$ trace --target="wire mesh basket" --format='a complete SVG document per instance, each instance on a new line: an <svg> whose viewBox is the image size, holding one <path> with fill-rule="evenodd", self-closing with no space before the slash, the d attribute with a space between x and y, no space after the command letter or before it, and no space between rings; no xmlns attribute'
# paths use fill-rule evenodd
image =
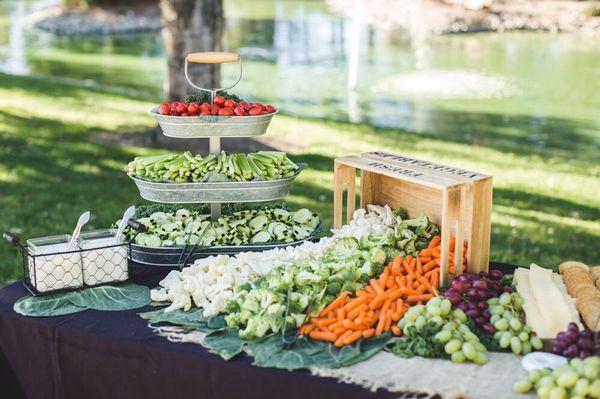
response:
<svg viewBox="0 0 600 399"><path fill-rule="evenodd" d="M19 248L22 258L23 281L24 285L34 296L38 296L108 284L122 283L129 279L128 259L131 251L131 244L122 236L116 239L115 235L116 231L112 229L105 229L82 233L77 241L76 248L69 247L71 235L61 235L38 238L27 240L26 244L22 244L18 236L10 233L4 233L5 240Z"/></svg>

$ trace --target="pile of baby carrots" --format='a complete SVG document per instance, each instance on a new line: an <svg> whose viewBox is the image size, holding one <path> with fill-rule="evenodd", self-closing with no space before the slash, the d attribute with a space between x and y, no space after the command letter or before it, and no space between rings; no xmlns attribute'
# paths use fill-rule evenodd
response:
<svg viewBox="0 0 600 399"><path fill-rule="evenodd" d="M312 339L333 342L337 348L351 344L362 338L368 338L390 332L395 335L401 335L401 329L396 325L410 306L425 303L438 293L440 268L435 253L439 253L440 237L436 236L432 240L426 250L431 250L429 256L421 256L414 258L410 256L396 258L386 266L379 278L370 280L370 284L356 293L355 297L350 297L351 293L347 291L343 292L320 313L318 317L313 317L308 324L303 325L300 331L301 335L309 335Z"/></svg>
<svg viewBox="0 0 600 399"><path fill-rule="evenodd" d="M430 269L434 264L439 267L441 264L441 240L440 236L434 236L428 247L420 252L419 257L423 267ZM455 237L450 237L449 248L449 273L454 275L455 271L454 259ZM463 270L466 270L467 260L467 244L465 240L463 247Z"/></svg>

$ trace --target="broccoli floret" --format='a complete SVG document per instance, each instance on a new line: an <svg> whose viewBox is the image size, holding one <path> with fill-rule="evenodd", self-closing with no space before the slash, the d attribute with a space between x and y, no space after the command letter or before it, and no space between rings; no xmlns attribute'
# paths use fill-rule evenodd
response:
<svg viewBox="0 0 600 399"><path fill-rule="evenodd" d="M295 282L298 286L302 286L306 284L318 283L318 282L322 281L322 277L320 275L304 270L302 270L297 274L295 278Z"/></svg>
<svg viewBox="0 0 600 399"><path fill-rule="evenodd" d="M246 328L239 331L239 336L244 339L250 339L264 336L271 327L269 318L261 315L255 315L250 318L247 323Z"/></svg>
<svg viewBox="0 0 600 399"><path fill-rule="evenodd" d="M255 313L260 311L261 307L261 306L258 299L254 294L253 296L254 291L251 291L245 298L243 302L242 304L241 302L241 308L249 311Z"/></svg>
<svg viewBox="0 0 600 399"><path fill-rule="evenodd" d="M408 212L403 208L399 208L395 210L394 209L393 214L394 216L399 218L402 220L408 218Z"/></svg>
<svg viewBox="0 0 600 399"><path fill-rule="evenodd" d="M367 256L365 256L365 259L368 259L371 263L376 264L382 264L386 262L386 255L385 251L378 247L374 248L372 248L369 252Z"/></svg>
<svg viewBox="0 0 600 399"><path fill-rule="evenodd" d="M266 313L272 315L283 315L285 312L286 307L283 304L279 303L274 303L270 305L266 308Z"/></svg>
<svg viewBox="0 0 600 399"><path fill-rule="evenodd" d="M326 261L331 260L336 261L344 259L351 259L356 258L360 255L360 251L359 244L358 240L352 237L345 237L336 241L332 247L324 254L324 258Z"/></svg>
<svg viewBox="0 0 600 399"><path fill-rule="evenodd" d="M402 256L405 254L401 250L394 246L384 246L381 248L385 253L386 257L386 261L384 262L388 262L392 260L398 256Z"/></svg>
<svg viewBox="0 0 600 399"><path fill-rule="evenodd" d="M360 241L360 247L367 250L376 247L381 247L387 245L395 245L396 238L392 232L387 232L386 234L363 236Z"/></svg>
<svg viewBox="0 0 600 399"><path fill-rule="evenodd" d="M252 313L246 310L241 311L236 313L232 313L225 316L225 320L229 328L240 328L247 323L247 322L252 315Z"/></svg>
<svg viewBox="0 0 600 399"><path fill-rule="evenodd" d="M292 292L290 297L290 301L289 312L297 312L299 313L304 312L310 301L310 297L296 292Z"/></svg>
<svg viewBox="0 0 600 399"><path fill-rule="evenodd" d="M342 284L339 282L334 282L327 285L326 293L329 294L334 295L337 293L341 292L341 290Z"/></svg>
<svg viewBox="0 0 600 399"><path fill-rule="evenodd" d="M287 291L292 285L291 276L284 273L282 275L276 268L277 272L272 272L268 274L266 279L268 288L273 290L280 291Z"/></svg>

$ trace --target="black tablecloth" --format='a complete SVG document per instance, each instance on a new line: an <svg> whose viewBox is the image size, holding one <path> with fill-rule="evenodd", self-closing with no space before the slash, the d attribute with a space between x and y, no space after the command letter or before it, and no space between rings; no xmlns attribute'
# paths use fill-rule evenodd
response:
<svg viewBox="0 0 600 399"><path fill-rule="evenodd" d="M13 302L27 293L19 281L0 290L0 398L99 398L103 399L134 398L221 398L225 399L312 398L389 398L398 396L382 390L373 393L357 386L339 383L333 379L315 377L304 371L287 372L282 370L251 367L251 358L240 356L227 362L196 344L173 343L156 335L147 327L147 323L137 315L141 310L118 312L103 312L88 310L75 314L50 318L34 318L21 316L13 311ZM135 282L154 287L169 269L133 266L131 275ZM506 270L508 265L491 265Z"/></svg>

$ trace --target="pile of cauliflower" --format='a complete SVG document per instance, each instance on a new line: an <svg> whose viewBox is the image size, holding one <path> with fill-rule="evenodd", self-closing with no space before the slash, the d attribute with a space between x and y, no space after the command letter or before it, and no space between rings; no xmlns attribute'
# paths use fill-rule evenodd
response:
<svg viewBox="0 0 600 399"><path fill-rule="evenodd" d="M335 241L345 237L360 239L364 237L388 235L394 231L393 227L397 218L388 206L367 205L367 210L363 209L356 210L350 223L337 230L332 230L333 236L329 238L323 238L316 243L308 241L296 247L278 248L263 252L243 252L234 256L220 255L196 260L193 265L180 271L171 271L159 284L160 288L151 290L151 297L154 302L172 302L164 311L169 312L181 309L188 311L194 306L204 309L203 316L209 317L219 314L234 295L237 288L267 274L274 268L291 266L300 263L314 262L322 257L324 252L333 245Z"/></svg>

